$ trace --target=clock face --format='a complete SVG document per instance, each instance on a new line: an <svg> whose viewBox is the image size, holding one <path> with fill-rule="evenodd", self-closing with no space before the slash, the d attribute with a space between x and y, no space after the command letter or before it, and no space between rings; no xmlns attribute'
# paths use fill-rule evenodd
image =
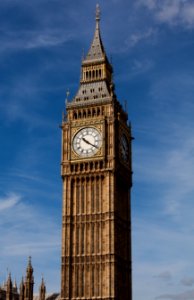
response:
<svg viewBox="0 0 194 300"><path fill-rule="evenodd" d="M92 127L84 127L75 134L72 141L72 146L75 153L82 157L90 157L96 154L101 147L102 145L102 136L101 134L96 128Z"/></svg>
<svg viewBox="0 0 194 300"><path fill-rule="evenodd" d="M125 135L123 134L121 138L121 145L120 143L121 150L121 154L124 161L128 161L129 155L129 148L128 141Z"/></svg>

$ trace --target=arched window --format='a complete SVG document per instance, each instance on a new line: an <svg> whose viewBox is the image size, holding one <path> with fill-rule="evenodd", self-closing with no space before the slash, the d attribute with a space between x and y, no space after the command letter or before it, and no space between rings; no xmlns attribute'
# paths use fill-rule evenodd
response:
<svg viewBox="0 0 194 300"><path fill-rule="evenodd" d="M81 231L81 254L84 254L84 250L85 238L85 228L84 224L82 224Z"/></svg>
<svg viewBox="0 0 194 300"><path fill-rule="evenodd" d="M84 213L85 205L85 189L84 182L82 182L81 187L81 201L82 213Z"/></svg>

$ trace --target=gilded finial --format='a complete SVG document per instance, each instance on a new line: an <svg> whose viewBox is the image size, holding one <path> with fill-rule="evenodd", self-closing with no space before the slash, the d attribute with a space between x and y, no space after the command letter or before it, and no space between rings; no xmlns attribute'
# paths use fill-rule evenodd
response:
<svg viewBox="0 0 194 300"><path fill-rule="evenodd" d="M98 3L96 6L96 21L100 21L100 7Z"/></svg>

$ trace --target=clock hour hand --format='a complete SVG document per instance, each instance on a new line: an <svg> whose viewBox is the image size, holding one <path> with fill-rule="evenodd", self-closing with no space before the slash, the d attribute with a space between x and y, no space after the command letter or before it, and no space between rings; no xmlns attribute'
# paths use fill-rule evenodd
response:
<svg viewBox="0 0 194 300"><path fill-rule="evenodd" d="M95 145L94 145L90 142L84 138L82 138L84 142L98 149L99 148Z"/></svg>

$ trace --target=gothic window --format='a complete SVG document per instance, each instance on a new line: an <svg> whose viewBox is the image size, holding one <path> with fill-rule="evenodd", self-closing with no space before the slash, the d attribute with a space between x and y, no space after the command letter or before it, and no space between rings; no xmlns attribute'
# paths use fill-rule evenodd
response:
<svg viewBox="0 0 194 300"><path fill-rule="evenodd" d="M85 234L85 228L83 223L81 229L82 229L81 236L81 254L84 254L84 247L85 237L84 239L85 235L84 232Z"/></svg>
<svg viewBox="0 0 194 300"><path fill-rule="evenodd" d="M79 297L79 268L77 265L76 270L76 285L75 283L76 289L76 296Z"/></svg>
<svg viewBox="0 0 194 300"><path fill-rule="evenodd" d="M83 298L84 294L84 266L82 266L82 270L81 279L81 295Z"/></svg>
<svg viewBox="0 0 194 300"><path fill-rule="evenodd" d="M81 187L81 201L82 213L84 213L85 199L84 195L85 195L84 191L85 193L85 189L84 182L82 182Z"/></svg>
<svg viewBox="0 0 194 300"><path fill-rule="evenodd" d="M80 229L79 231L79 226L77 226L76 237L76 253L78 256L79 252L79 239L80 241L79 237L79 233Z"/></svg>
<svg viewBox="0 0 194 300"><path fill-rule="evenodd" d="M100 277L99 264L96 269L97 283L96 290L97 296L100 296Z"/></svg>
<svg viewBox="0 0 194 300"><path fill-rule="evenodd" d="M75 192L74 189L75 185L74 180L72 180L71 185L71 191L72 199L73 207L73 211L75 211L75 207L76 203L75 204L76 201L74 193Z"/></svg>
<svg viewBox="0 0 194 300"><path fill-rule="evenodd" d="M98 213L99 209L99 205L100 197L99 193L100 187L99 188L100 183L99 185L99 178L96 183L96 209Z"/></svg>
<svg viewBox="0 0 194 300"><path fill-rule="evenodd" d="M91 227L91 251L93 255L94 253L94 242L95 244L94 235L94 225L92 222Z"/></svg>
<svg viewBox="0 0 194 300"><path fill-rule="evenodd" d="M77 182L76 193L76 202L77 200L76 205L76 209L77 213L80 213L80 184L81 183Z"/></svg>
<svg viewBox="0 0 194 300"><path fill-rule="evenodd" d="M91 211L94 212L94 198L95 194L94 187L94 181L92 181L91 190Z"/></svg>
<svg viewBox="0 0 194 300"><path fill-rule="evenodd" d="M99 232L100 228L99 224L97 224L96 231L96 249L97 247L96 252L99 253L100 251L100 236Z"/></svg>
<svg viewBox="0 0 194 300"><path fill-rule="evenodd" d="M94 288L95 283L94 280L94 271L95 273L94 264L92 267L92 296L94 296L94 291L95 293Z"/></svg>

